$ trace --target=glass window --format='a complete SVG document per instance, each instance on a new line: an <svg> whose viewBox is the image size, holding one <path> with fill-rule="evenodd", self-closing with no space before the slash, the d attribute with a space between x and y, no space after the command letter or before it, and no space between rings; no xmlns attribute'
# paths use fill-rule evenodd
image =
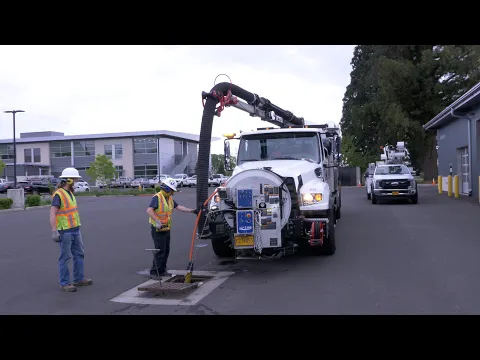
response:
<svg viewBox="0 0 480 360"><path fill-rule="evenodd" d="M123 166L115 166L116 177L119 178L119 177L123 177L124 175L124 171Z"/></svg>
<svg viewBox="0 0 480 360"><path fill-rule="evenodd" d="M107 158L111 159L112 158L113 150L113 145L109 144L108 145L104 145L104 152L107 157Z"/></svg>
<svg viewBox="0 0 480 360"><path fill-rule="evenodd" d="M24 162L27 163L31 163L32 161L32 154L31 150L33 149L24 149Z"/></svg>
<svg viewBox="0 0 480 360"><path fill-rule="evenodd" d="M154 178L157 174L157 165L149 165L145 165L135 166L134 169L134 177L137 178L149 178L147 179Z"/></svg>
<svg viewBox="0 0 480 360"><path fill-rule="evenodd" d="M250 161L273 160L295 160L302 159L313 162L319 163L321 159L319 143L318 137L316 132L284 132L280 133L267 133L242 136L239 146L238 159L238 164Z"/></svg>
<svg viewBox="0 0 480 360"><path fill-rule="evenodd" d="M140 154L157 153L157 140L154 138L136 138L138 139L134 139L134 153L136 154Z"/></svg>
<svg viewBox="0 0 480 360"><path fill-rule="evenodd" d="M114 145L115 153L115 159L121 159L123 156L123 151L122 144L116 144Z"/></svg>
<svg viewBox="0 0 480 360"><path fill-rule="evenodd" d="M71 142L69 141L58 141L56 142L52 142L50 146L51 156L52 158L67 157L71 157Z"/></svg>
<svg viewBox="0 0 480 360"><path fill-rule="evenodd" d="M34 162L36 163L40 163L41 161L41 149L39 148L34 148L33 150Z"/></svg>
<svg viewBox="0 0 480 360"><path fill-rule="evenodd" d="M411 174L410 170L404 165L391 165L389 166L378 166L375 171L375 175L383 175L400 174L404 175L407 174Z"/></svg>
<svg viewBox="0 0 480 360"><path fill-rule="evenodd" d="M95 156L95 150L94 141L74 141L74 156L77 157L91 156Z"/></svg>

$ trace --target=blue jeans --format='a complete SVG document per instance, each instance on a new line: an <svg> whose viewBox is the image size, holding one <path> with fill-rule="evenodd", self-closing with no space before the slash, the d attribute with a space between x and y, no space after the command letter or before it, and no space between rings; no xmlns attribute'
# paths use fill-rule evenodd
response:
<svg viewBox="0 0 480 360"><path fill-rule="evenodd" d="M70 279L69 264L73 255L73 278L74 282L81 281L84 277L84 249L81 232L78 228L74 230L60 233L60 240L59 244L60 248L60 255L58 264L59 270L60 285L63 286L70 284Z"/></svg>

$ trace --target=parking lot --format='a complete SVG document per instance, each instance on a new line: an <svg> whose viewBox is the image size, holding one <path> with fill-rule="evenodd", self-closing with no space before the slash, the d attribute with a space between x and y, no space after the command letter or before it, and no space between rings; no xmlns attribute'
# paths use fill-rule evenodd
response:
<svg viewBox="0 0 480 360"><path fill-rule="evenodd" d="M419 201L417 205L394 203L373 205L367 200L364 188L348 187L342 189L342 216L337 225L337 252L331 257L297 255L273 261L246 260L235 263L216 258L210 245L198 249L195 264L196 271L229 271L232 275L193 306L156 305L114 302L114 298L149 279L137 273L149 267L153 257L144 249L153 247L146 213L149 197L135 197L79 198L85 249L86 276L91 277L95 283L70 294L59 290L57 271L58 245L51 241L48 220L49 208L0 213L0 314L7 314L476 314L480 313L480 268L478 264L480 256L480 206L469 199L453 199L436 193L436 186L424 185L419 187ZM191 236L195 218L193 214L175 212L169 270L186 270ZM179 204L194 208L196 188L184 188L175 197Z"/></svg>

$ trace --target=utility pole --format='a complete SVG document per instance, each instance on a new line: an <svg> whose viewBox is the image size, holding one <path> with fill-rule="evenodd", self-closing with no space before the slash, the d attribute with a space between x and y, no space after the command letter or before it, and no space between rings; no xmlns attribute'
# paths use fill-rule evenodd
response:
<svg viewBox="0 0 480 360"><path fill-rule="evenodd" d="M15 132L16 134L15 127L15 114L18 112L26 112L22 110L12 110L10 111L4 111L4 113L12 113L13 115L13 139L14 159L14 187L15 189L17 185L16 166L16 137Z"/></svg>

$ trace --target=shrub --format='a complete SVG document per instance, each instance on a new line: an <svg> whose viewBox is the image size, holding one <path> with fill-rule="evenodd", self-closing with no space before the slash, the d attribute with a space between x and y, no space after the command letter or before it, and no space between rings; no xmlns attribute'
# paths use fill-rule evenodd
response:
<svg viewBox="0 0 480 360"><path fill-rule="evenodd" d="M13 199L9 198L0 198L0 210L6 209L10 209L13 204Z"/></svg>
<svg viewBox="0 0 480 360"><path fill-rule="evenodd" d="M155 188L155 192L157 193L160 192L161 189L160 186L156 186Z"/></svg>
<svg viewBox="0 0 480 360"><path fill-rule="evenodd" d="M27 195L25 201L25 206L27 207L38 206L41 204L41 200L42 200L40 195Z"/></svg>

